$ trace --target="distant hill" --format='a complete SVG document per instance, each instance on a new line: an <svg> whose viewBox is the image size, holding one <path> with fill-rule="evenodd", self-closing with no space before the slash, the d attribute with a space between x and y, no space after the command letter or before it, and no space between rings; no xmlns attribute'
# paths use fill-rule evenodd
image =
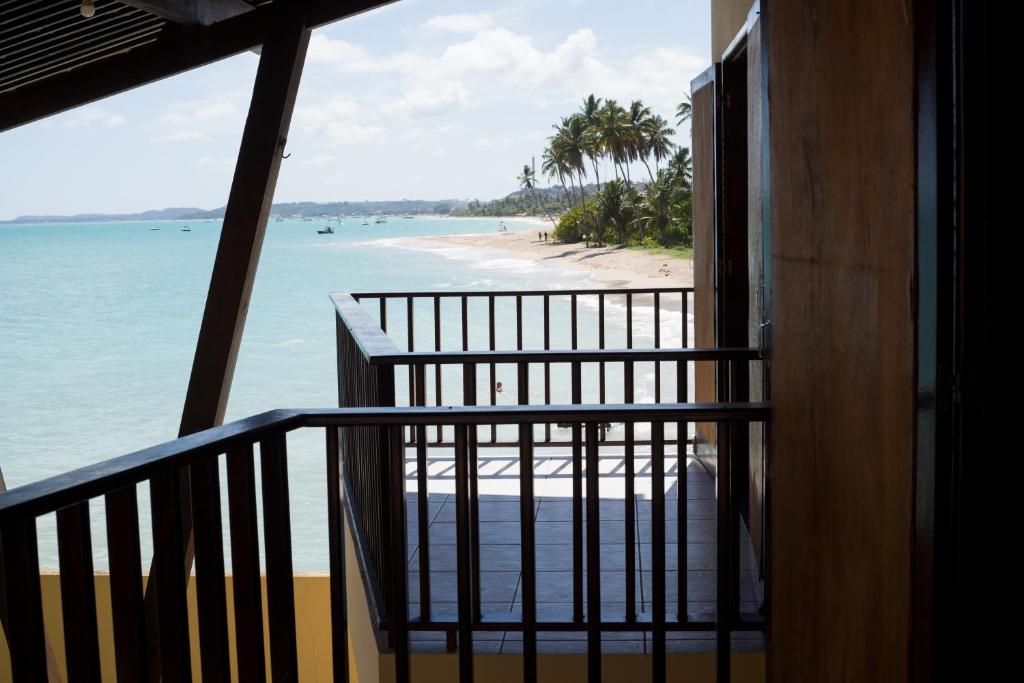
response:
<svg viewBox="0 0 1024 683"><path fill-rule="evenodd" d="M468 200L447 199L443 200L391 200L387 201L303 202L277 203L272 205L271 215L277 217L328 217L382 214L446 214L465 210L469 204ZM25 223L145 221L150 220L197 220L223 218L225 211L224 207L208 210L191 207L175 207L127 214L108 214L94 213L71 215L23 215L7 221L0 221L0 224Z"/></svg>

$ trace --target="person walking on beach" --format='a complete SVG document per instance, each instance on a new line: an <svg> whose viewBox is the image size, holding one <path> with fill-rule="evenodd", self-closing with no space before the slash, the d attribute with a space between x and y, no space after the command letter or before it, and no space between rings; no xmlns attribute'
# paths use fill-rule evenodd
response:
<svg viewBox="0 0 1024 683"><path fill-rule="evenodd" d="M540 232L538 232L538 240L539 242L542 241L542 233Z"/></svg>
<svg viewBox="0 0 1024 683"><path fill-rule="evenodd" d="M546 230L543 234L543 241L546 242L548 241L548 234Z"/></svg>

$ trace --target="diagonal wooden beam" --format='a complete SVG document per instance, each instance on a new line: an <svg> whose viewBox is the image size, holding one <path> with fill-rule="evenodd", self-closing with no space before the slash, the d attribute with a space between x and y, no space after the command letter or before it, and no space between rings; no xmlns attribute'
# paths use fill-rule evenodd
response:
<svg viewBox="0 0 1024 683"><path fill-rule="evenodd" d="M275 24L273 36L264 45L226 209L185 403L179 435L184 436L222 423L252 289L310 35L299 9L289 8L279 11L283 18Z"/></svg>
<svg viewBox="0 0 1024 683"><path fill-rule="evenodd" d="M275 2L238 16L207 26L168 27L162 31L158 40L130 50L0 94L0 133L7 130L247 51L262 44L270 28L271 16ZM314 28L388 4L397 0L312 0L305 4L306 26Z"/></svg>

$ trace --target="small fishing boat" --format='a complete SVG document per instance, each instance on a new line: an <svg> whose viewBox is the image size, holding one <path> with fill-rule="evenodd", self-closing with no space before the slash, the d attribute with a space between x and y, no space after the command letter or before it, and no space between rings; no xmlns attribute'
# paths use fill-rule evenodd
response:
<svg viewBox="0 0 1024 683"><path fill-rule="evenodd" d="M185 226L182 228L182 232L191 232L191 228L189 226Z"/></svg>
<svg viewBox="0 0 1024 683"><path fill-rule="evenodd" d="M382 217L378 217L374 222L377 224L381 224L386 223L386 220Z"/></svg>
<svg viewBox="0 0 1024 683"><path fill-rule="evenodd" d="M161 229L158 227L153 227L155 228L150 228L150 231L158 231Z"/></svg>
<svg viewBox="0 0 1024 683"><path fill-rule="evenodd" d="M334 230L331 226L327 226L323 229L319 230L317 230L317 234L334 234Z"/></svg>

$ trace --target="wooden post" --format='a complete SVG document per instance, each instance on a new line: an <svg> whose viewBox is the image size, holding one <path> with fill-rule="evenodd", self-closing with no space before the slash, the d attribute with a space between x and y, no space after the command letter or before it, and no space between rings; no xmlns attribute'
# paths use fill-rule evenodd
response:
<svg viewBox="0 0 1024 683"><path fill-rule="evenodd" d="M272 201L310 34L304 20L304 3L282 3L263 48L227 206L185 402L179 435L184 436L222 423Z"/></svg>

